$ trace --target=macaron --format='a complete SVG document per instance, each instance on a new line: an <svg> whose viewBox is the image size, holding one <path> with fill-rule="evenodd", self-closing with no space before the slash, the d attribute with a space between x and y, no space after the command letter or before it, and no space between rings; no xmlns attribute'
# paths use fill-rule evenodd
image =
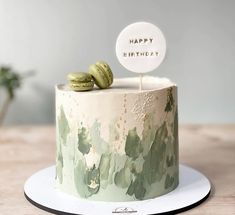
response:
<svg viewBox="0 0 235 215"><path fill-rule="evenodd" d="M86 91L91 90L94 86L94 82L92 76L90 74L82 72L78 72L76 73L70 73L67 75L68 83L69 81L69 86L72 90L77 91Z"/></svg>
<svg viewBox="0 0 235 215"><path fill-rule="evenodd" d="M95 83L99 88L104 89L109 87L113 82L113 74L111 70L111 69L108 64L102 61L99 61L94 64L90 65L89 69L89 73L93 78Z"/></svg>

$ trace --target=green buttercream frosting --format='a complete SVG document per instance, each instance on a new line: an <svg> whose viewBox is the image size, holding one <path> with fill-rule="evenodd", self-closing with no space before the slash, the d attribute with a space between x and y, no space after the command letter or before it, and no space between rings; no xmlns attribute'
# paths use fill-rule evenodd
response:
<svg viewBox="0 0 235 215"><path fill-rule="evenodd" d="M59 135L61 142L62 140L63 145L66 145L67 141L67 137L70 131L69 124L68 126L68 121L65 114L63 107L61 105L60 112L58 119Z"/></svg>
<svg viewBox="0 0 235 215"><path fill-rule="evenodd" d="M137 133L136 128L133 129L128 132L128 135L126 139L125 151L127 156L128 156L135 160L140 154L143 150L142 148L141 141Z"/></svg>
<svg viewBox="0 0 235 215"><path fill-rule="evenodd" d="M78 149L84 156L84 154L88 154L92 145L91 146L90 141L89 134L86 128L84 127L82 127L82 128L78 130Z"/></svg>

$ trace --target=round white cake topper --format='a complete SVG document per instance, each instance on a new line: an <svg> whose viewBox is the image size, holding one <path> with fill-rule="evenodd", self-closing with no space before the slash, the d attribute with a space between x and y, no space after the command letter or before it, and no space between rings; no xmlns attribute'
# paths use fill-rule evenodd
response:
<svg viewBox="0 0 235 215"><path fill-rule="evenodd" d="M116 42L116 54L119 61L127 70L137 73L146 73L151 71L157 68L162 62L165 56L166 50L166 41L164 36L161 30L156 26L150 23L144 22L139 22L129 25L123 29L119 35Z"/></svg>

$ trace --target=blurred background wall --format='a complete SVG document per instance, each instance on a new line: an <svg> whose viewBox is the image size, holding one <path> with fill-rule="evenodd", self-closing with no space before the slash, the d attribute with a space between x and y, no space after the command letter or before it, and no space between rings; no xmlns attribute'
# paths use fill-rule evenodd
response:
<svg viewBox="0 0 235 215"><path fill-rule="evenodd" d="M164 33L168 44L167 57L161 66L149 75L168 77L179 85L179 115L181 123L228 123L235 122L235 6L235 0L97 0L92 1L84 0L0 0L0 64L8 64L21 71L36 70L36 76L26 79L23 87L17 93L17 97L11 106L6 119L6 124L47 124L54 123L54 84L65 82L66 73L73 71L86 71L89 65L99 59L106 60L111 66L116 77L133 76L133 74L127 71L119 64L115 54L115 42L120 31L128 24L138 21L149 21L160 27Z"/></svg>

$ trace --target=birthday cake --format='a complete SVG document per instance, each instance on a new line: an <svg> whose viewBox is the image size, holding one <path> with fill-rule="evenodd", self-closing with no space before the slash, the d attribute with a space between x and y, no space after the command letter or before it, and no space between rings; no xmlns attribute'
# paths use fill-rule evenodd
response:
<svg viewBox="0 0 235 215"><path fill-rule="evenodd" d="M178 142L177 88L177 86L168 79L152 77L147 76L143 78L143 88L140 92L138 88L138 78L130 78L114 79L112 87L104 90L95 89L90 91L78 92L72 90L66 85L58 85L56 88L56 129L57 133L56 174L56 185L59 190L77 197L89 200L112 201L129 201L144 200L156 197L167 193L177 188L179 175Z"/></svg>

